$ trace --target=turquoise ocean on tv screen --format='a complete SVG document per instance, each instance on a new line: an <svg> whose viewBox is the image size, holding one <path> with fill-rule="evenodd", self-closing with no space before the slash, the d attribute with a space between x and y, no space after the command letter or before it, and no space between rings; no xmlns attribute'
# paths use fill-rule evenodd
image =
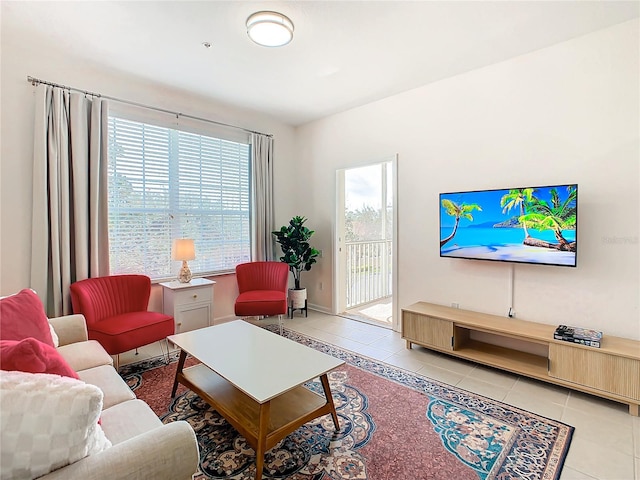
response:
<svg viewBox="0 0 640 480"><path fill-rule="evenodd" d="M521 228L493 228L471 227L459 227L454 238L448 243L442 247L442 253L462 247L522 245L524 238L524 230ZM529 233L532 237L552 243L557 243L554 233L550 230L540 231L529 229ZM564 230L562 233L565 239L570 242L575 241L575 230ZM440 234L441 239L447 238L452 232L453 227L442 227Z"/></svg>

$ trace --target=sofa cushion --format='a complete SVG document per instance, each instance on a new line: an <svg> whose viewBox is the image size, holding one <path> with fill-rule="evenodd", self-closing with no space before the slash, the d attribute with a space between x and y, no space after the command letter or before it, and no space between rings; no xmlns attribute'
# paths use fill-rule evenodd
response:
<svg viewBox="0 0 640 480"><path fill-rule="evenodd" d="M107 437L114 446L148 431L162 426L162 423L156 415L146 403L139 399L135 399L118 404L103 410L102 415L102 427Z"/></svg>
<svg viewBox="0 0 640 480"><path fill-rule="evenodd" d="M53 346L57 348L59 345L59 338L53 326L49 322L50 333L52 337Z"/></svg>
<svg viewBox="0 0 640 480"><path fill-rule="evenodd" d="M54 344L51 333L51 329L41 301L34 291L29 289L23 289L19 293L0 299L0 340L21 340L25 338L32 337L53 347Z"/></svg>
<svg viewBox="0 0 640 480"><path fill-rule="evenodd" d="M96 340L92 340L74 343L59 347L58 351L76 372L102 365L113 365L113 359Z"/></svg>
<svg viewBox="0 0 640 480"><path fill-rule="evenodd" d="M96 387L76 379L47 374L37 374L9 371L0 371L0 432L2 448L2 461L0 465L0 478L5 479L33 479L110 447L110 443L97 421L102 407L102 392Z"/></svg>
<svg viewBox="0 0 640 480"><path fill-rule="evenodd" d="M11 340L0 340L0 369L33 373L45 373L61 375L77 379L79 378L77 374L55 348L30 337L19 341Z"/></svg>
<svg viewBox="0 0 640 480"><path fill-rule="evenodd" d="M79 376L82 381L97 386L103 393L103 409L109 408L116 404L131 400L136 398L133 392L118 374L112 366L108 365L104 365L79 371Z"/></svg>

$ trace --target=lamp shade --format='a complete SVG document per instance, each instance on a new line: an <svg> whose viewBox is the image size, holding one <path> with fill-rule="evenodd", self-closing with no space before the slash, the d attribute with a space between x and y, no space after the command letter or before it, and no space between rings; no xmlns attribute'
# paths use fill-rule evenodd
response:
<svg viewBox="0 0 640 480"><path fill-rule="evenodd" d="M195 260L195 248L193 239L176 239L173 241L172 252L172 259L175 260L182 261Z"/></svg>
<svg viewBox="0 0 640 480"><path fill-rule="evenodd" d="M267 11L261 11L253 14L246 20L247 32L251 40L260 45L270 47L275 47L284 46L292 41L294 28L292 21L284 15L277 12Z"/></svg>

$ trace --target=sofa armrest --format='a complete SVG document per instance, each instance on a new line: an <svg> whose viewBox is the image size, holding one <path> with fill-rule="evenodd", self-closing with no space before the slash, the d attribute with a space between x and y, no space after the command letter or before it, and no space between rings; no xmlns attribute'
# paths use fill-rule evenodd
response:
<svg viewBox="0 0 640 480"><path fill-rule="evenodd" d="M195 433L186 421L176 421L151 430L109 448L100 453L86 457L79 461L43 476L42 480L67 480L71 479L94 480L191 480L198 467L199 461L199 450Z"/></svg>
<svg viewBox="0 0 640 480"><path fill-rule="evenodd" d="M88 340L88 334L84 316L80 314L73 314L49 319L49 322L53 327L59 338L59 345L61 346Z"/></svg>

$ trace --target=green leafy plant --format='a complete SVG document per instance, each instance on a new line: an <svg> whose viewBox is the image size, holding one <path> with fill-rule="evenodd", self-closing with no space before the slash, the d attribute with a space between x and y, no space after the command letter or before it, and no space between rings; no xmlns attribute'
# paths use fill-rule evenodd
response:
<svg viewBox="0 0 640 480"><path fill-rule="evenodd" d="M294 278L295 289L300 289L300 276L302 271L309 271L319 255L319 251L309 245L309 240L314 232L303 225L307 219L300 216L294 216L290 221L288 225L282 226L279 231L272 232L281 248L283 255L279 260L288 264Z"/></svg>

